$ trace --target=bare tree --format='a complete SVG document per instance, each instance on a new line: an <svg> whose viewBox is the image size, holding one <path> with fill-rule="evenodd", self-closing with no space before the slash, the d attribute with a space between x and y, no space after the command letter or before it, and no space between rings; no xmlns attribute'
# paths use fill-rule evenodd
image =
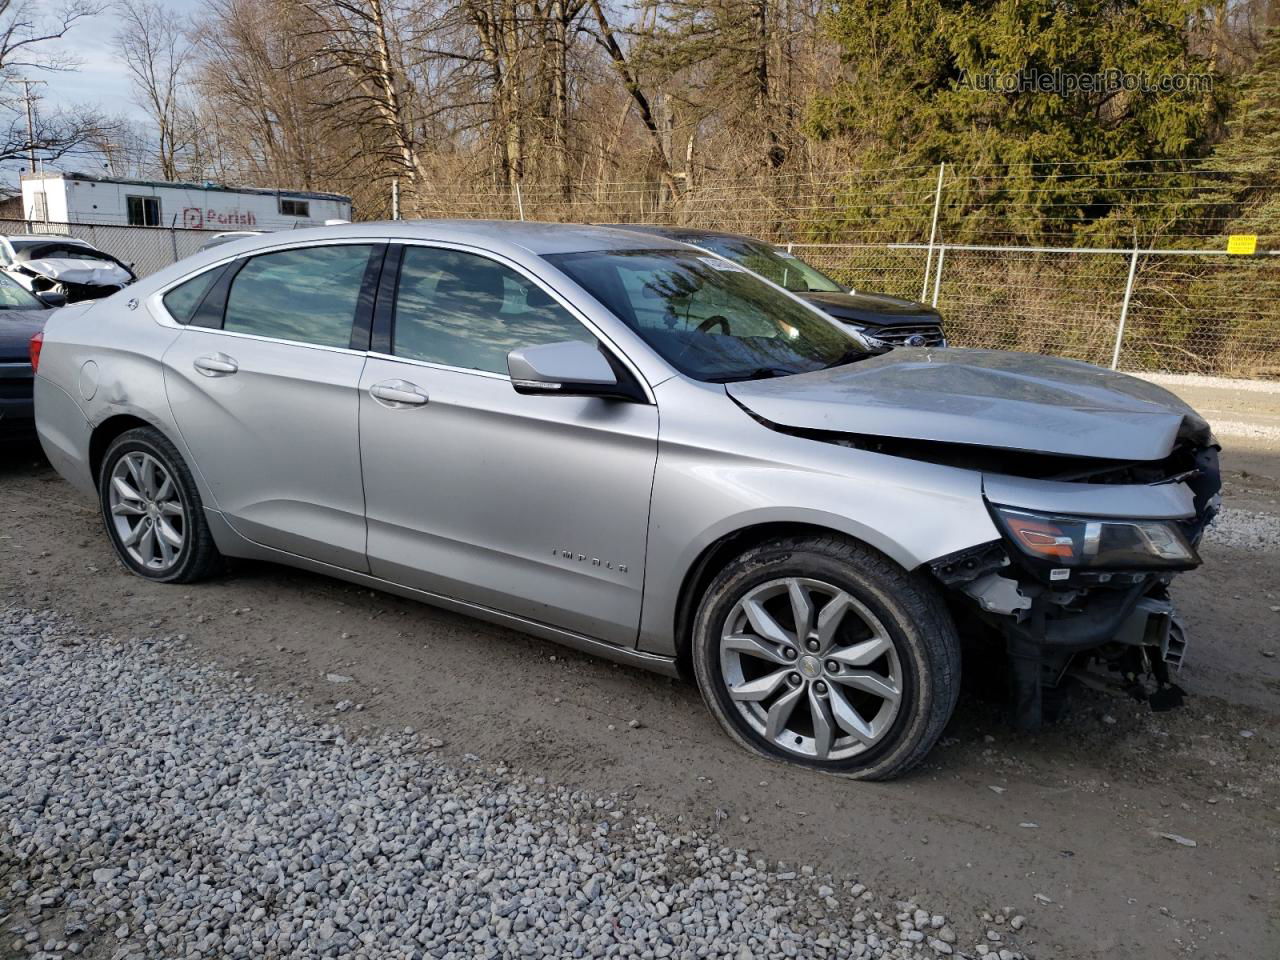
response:
<svg viewBox="0 0 1280 960"><path fill-rule="evenodd" d="M39 0L0 0L0 85L7 93L0 101L0 161L26 155L34 158L38 154L44 159L57 159L84 147L88 140L111 125L98 111L89 108L72 107L49 111L39 110L38 79L41 75L72 69L78 65L75 59L59 52L56 43L84 19L100 11L101 7L90 0L73 0L60 4L46 3Z"/></svg>
<svg viewBox="0 0 1280 960"><path fill-rule="evenodd" d="M419 146L412 93L407 83L408 70L396 20L396 11L387 0L303 0L302 6L310 15L307 35L315 42L320 54L316 59L317 73L326 78L322 105L330 112L343 115L362 129L358 142L367 151L371 146L392 163L391 174L407 179L411 202L426 177Z"/></svg>
<svg viewBox="0 0 1280 960"><path fill-rule="evenodd" d="M608 54L611 61L624 88L634 104L640 120L649 136L652 150L661 178L673 195L678 192L669 156L664 146L664 138L654 114L649 97L642 88L637 70L620 42L600 0L589 0L597 28L595 38Z"/></svg>
<svg viewBox="0 0 1280 960"><path fill-rule="evenodd" d="M184 103L186 76L191 66L192 50L185 24L171 11L154 0L120 0L117 6L122 26L116 37L116 46L130 73L139 105L148 111L156 136L155 168L163 179L176 180L179 176L180 159L190 145L192 124L190 110Z"/></svg>

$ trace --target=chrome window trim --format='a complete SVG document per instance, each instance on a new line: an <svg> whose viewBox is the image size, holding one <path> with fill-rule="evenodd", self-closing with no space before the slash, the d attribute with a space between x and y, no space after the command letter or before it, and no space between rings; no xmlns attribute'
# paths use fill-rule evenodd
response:
<svg viewBox="0 0 1280 960"><path fill-rule="evenodd" d="M176 325L182 329L186 329L233 338L285 345L315 350L364 356L367 352L352 349L285 339L205 327L186 325Z"/></svg>
<svg viewBox="0 0 1280 960"><path fill-rule="evenodd" d="M373 351L368 351L367 354L370 359L374 359L406 364L445 372L469 374L497 380L510 382L510 374L504 374L472 368L459 367L430 361L421 360Z"/></svg>

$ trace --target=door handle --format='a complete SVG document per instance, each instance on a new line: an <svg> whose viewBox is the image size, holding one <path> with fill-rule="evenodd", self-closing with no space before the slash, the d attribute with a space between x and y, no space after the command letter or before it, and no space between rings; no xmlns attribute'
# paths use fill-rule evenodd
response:
<svg viewBox="0 0 1280 960"><path fill-rule="evenodd" d="M232 358L222 352L198 357L193 361L193 365L198 372L209 377L227 376L236 373L238 369L238 363Z"/></svg>
<svg viewBox="0 0 1280 960"><path fill-rule="evenodd" d="M428 402L428 395L414 384L403 380L390 380L375 384L369 388L370 395L377 401L383 405L392 408L401 408L411 406L421 406Z"/></svg>

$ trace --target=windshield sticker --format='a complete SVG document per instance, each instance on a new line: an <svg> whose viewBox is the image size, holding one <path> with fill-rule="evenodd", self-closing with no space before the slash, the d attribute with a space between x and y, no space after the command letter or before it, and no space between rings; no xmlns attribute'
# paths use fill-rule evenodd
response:
<svg viewBox="0 0 1280 960"><path fill-rule="evenodd" d="M749 272L745 268L734 262L717 257L699 257L698 259L705 264L717 270L723 271L740 272Z"/></svg>

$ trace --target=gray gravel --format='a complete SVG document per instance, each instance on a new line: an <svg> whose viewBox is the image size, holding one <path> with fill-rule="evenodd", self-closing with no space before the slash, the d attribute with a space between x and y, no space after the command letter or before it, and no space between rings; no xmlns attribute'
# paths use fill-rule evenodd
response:
<svg viewBox="0 0 1280 960"><path fill-rule="evenodd" d="M253 679L189 661L178 639L90 639L50 614L0 607L0 956L186 957L393 958L504 957L927 957L977 954L1014 960L1022 917L996 915L997 935L965 951L947 918L912 901L882 901L860 883L817 875L808 866L770 865L721 846L712 830L688 830L641 815L622 800L525 781L514 771L440 759L429 731L351 739L290 701L253 691Z"/></svg>
<svg viewBox="0 0 1280 960"><path fill-rule="evenodd" d="M1232 508L1224 508L1205 534L1206 541L1224 546L1274 552L1280 549L1280 518L1273 514Z"/></svg>

